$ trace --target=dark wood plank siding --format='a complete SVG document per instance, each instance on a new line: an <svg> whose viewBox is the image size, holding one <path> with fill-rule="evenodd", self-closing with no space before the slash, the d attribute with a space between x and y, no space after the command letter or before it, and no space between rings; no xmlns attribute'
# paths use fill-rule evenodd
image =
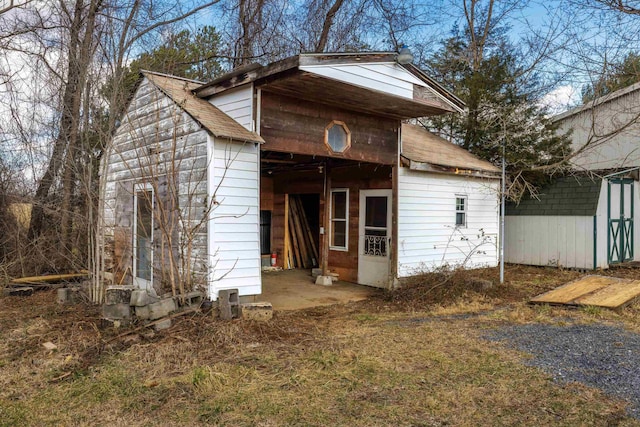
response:
<svg viewBox="0 0 640 427"><path fill-rule="evenodd" d="M390 189L392 185L392 168L388 166L364 164L359 166L338 167L331 170L332 188L349 188L349 236L348 251L329 250L329 267L331 271L339 273L341 280L357 283L359 224L359 190L364 189ZM319 214L321 226L324 222L324 207L325 201L323 196L324 180L323 175L316 172L298 172L287 174L281 174L274 177L273 194L272 234L273 248L278 256L278 265L283 267L284 233L284 194L320 194ZM262 189L262 197L270 197L268 189ZM324 236L319 236L319 244L321 248Z"/></svg>
<svg viewBox="0 0 640 427"><path fill-rule="evenodd" d="M262 148L267 150L341 158L359 161L391 165L396 163L397 152L399 120L357 113L303 100L288 97L269 92L263 91L261 99L261 136L267 141ZM333 153L324 143L325 128L334 120L344 121L351 133L351 147L343 153Z"/></svg>

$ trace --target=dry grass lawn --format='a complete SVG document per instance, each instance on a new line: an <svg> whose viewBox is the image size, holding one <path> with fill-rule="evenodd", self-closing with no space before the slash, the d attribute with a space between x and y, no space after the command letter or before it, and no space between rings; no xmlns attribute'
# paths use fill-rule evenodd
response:
<svg viewBox="0 0 640 427"><path fill-rule="evenodd" d="M570 310L525 304L526 298L578 277L580 273L537 268L509 267L506 285L478 291L470 277L496 278L496 269L466 272L439 286L441 277L425 277L400 291L359 303L279 313L268 323L214 320L206 314L194 314L175 319L173 328L156 334L143 328L137 331L101 329L97 308L82 306L56 306L54 292L40 292L30 297L0 298L0 426L41 425L148 425L321 426L562 425L640 425L625 415L625 404L580 384L558 384L541 371L523 364L527 356L481 338L486 330L507 324L535 322L562 323L569 318L581 322L621 322L634 331L640 330L636 307L617 313L600 310ZM618 270L616 275L640 275L640 270ZM41 344L52 341L58 348L49 352Z"/></svg>

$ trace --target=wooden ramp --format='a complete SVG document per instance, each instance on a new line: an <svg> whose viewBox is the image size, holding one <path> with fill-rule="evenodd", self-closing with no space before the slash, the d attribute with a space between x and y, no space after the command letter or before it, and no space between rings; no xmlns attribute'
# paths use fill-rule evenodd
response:
<svg viewBox="0 0 640 427"><path fill-rule="evenodd" d="M613 309L621 308L631 303L640 297L640 280L624 279L619 278L595 275L591 275L573 281L543 294L537 296L531 299L529 303L536 304L546 304L580 306L596 306Z"/></svg>

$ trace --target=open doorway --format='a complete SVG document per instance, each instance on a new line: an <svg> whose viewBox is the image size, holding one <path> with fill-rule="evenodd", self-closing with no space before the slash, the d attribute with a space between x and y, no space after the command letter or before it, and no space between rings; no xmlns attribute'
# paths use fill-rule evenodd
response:
<svg viewBox="0 0 640 427"><path fill-rule="evenodd" d="M285 244L284 259L286 268L311 268L319 266L319 241L320 219L320 194L289 194L285 202L286 213L285 236Z"/></svg>

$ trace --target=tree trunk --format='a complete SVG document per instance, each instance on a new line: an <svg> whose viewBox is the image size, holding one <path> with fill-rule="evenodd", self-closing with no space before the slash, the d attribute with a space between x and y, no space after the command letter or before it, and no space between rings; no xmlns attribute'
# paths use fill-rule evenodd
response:
<svg viewBox="0 0 640 427"><path fill-rule="evenodd" d="M328 40L329 32L332 26L334 17L344 2L344 0L336 0L327 13L324 21L322 31L314 52L320 53L325 51Z"/></svg>

